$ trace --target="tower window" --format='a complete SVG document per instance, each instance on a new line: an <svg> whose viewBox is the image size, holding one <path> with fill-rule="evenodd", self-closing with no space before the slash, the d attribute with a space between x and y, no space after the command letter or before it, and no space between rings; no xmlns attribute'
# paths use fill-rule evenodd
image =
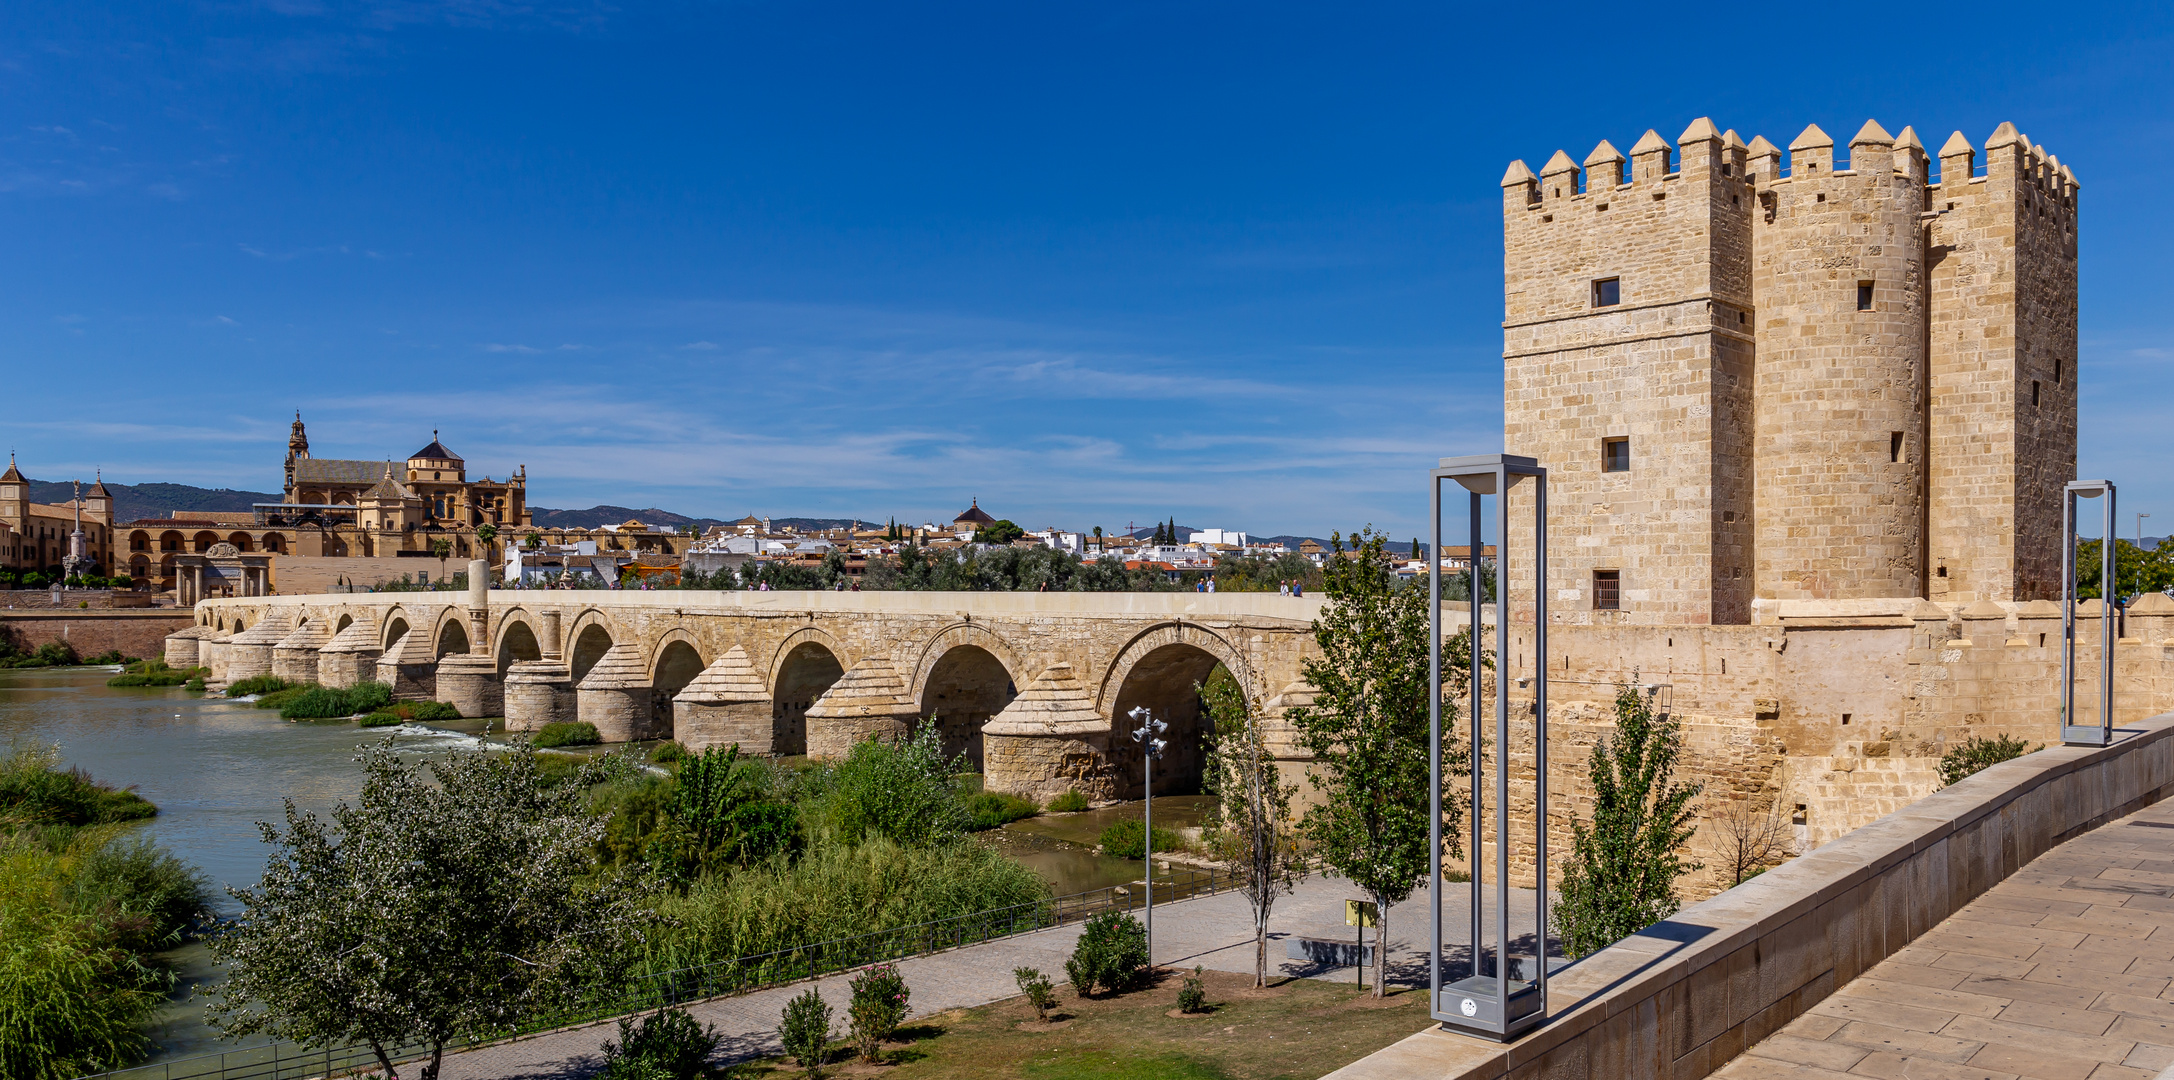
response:
<svg viewBox="0 0 2174 1080"><path fill-rule="evenodd" d="M1614 306L1620 303L1620 278L1608 278L1596 280L1592 286L1592 303L1594 307Z"/></svg>
<svg viewBox="0 0 2174 1080"><path fill-rule="evenodd" d="M1594 609L1599 610L1620 610L1620 570L1596 570L1593 575L1594 597Z"/></svg>
<svg viewBox="0 0 2174 1080"><path fill-rule="evenodd" d="M2031 384L2032 388L2031 393L2031 400L2034 407L2040 406L2040 382L2034 379Z"/></svg>
<svg viewBox="0 0 2174 1080"><path fill-rule="evenodd" d="M2057 385L2061 384L2063 380L2064 362L2064 358L2056 356L2054 368L2054 380Z"/></svg>
<svg viewBox="0 0 2174 1080"><path fill-rule="evenodd" d="M1840 721L1843 726L1848 726L1851 722L1852 714L1848 713L1842 713L1840 719Z"/></svg>
<svg viewBox="0 0 2174 1080"><path fill-rule="evenodd" d="M1874 283L1870 281L1860 281L1857 286L1857 299L1856 304L1857 310L1864 311L1872 310L1873 300Z"/></svg>
<svg viewBox="0 0 2174 1080"><path fill-rule="evenodd" d="M1630 450L1628 437L1603 438L1603 473L1612 473L1627 472L1630 468Z"/></svg>
<svg viewBox="0 0 2174 1080"><path fill-rule="evenodd" d="M1905 438L1905 433L1899 432L1891 432L1890 443L1890 462L1901 462Z"/></svg>

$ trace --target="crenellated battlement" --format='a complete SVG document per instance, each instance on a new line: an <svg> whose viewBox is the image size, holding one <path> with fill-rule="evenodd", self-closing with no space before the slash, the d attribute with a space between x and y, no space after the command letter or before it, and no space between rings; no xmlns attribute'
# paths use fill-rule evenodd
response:
<svg viewBox="0 0 2174 1080"><path fill-rule="evenodd" d="M1844 140L1811 123L1781 145L1697 118L1672 142L1651 128L1626 145L1602 138L1581 159L1557 149L1537 171L1520 159L1504 170L1506 446L1549 464L1572 554L1551 562L1548 587L1569 623L1662 625L1748 622L1754 602L1905 597L2012 602L2052 595L2058 575L2058 487L2075 469L2077 185L2072 171L2009 123L1977 145L1957 131L1932 154L1915 128L1864 121Z"/></svg>
<svg viewBox="0 0 2174 1080"><path fill-rule="evenodd" d="M1559 148L1537 174L1522 160L1513 161L1504 176L1505 210L1539 209L1552 201L1602 197L1621 189L1665 181L1693 173L1712 172L1759 187L1834 175L1902 175L1925 187L1945 187L1952 180L1977 183L1998 176L2026 185L2050 199L2046 211L2073 214L2079 185L2071 169L2005 122L1986 140L1982 173L1977 150L1959 130L1951 135L1936 158L1928 154L1913 127L1905 126L1900 135L1891 135L1875 120L1867 120L1848 144L1846 160L1838 159L1834 140L1814 123L1792 140L1786 152L1760 135L1747 145L1733 129L1720 133L1709 118L1695 119L1673 145L1649 128L1626 155L1604 138L1579 162ZM1939 161L1938 176L1933 175L1932 161Z"/></svg>

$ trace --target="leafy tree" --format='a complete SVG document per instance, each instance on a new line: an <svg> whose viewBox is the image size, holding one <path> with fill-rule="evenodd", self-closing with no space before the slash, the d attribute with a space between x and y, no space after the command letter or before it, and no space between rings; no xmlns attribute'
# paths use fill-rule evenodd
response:
<svg viewBox="0 0 2174 1080"><path fill-rule="evenodd" d="M541 534L536 532L530 532L524 537L523 546L529 551L540 551L544 544Z"/></svg>
<svg viewBox="0 0 2174 1080"><path fill-rule="evenodd" d="M1317 691L1314 703L1292 709L1288 716L1317 762L1311 781L1325 798L1307 811L1301 826L1315 853L1368 895L1377 905L1375 995L1384 993L1390 907L1405 900L1429 872L1429 806L1421 795L1429 789L1429 596L1424 588L1398 588L1385 554L1385 538L1368 527L1353 535L1348 559L1341 535L1331 535L1333 553L1324 570L1327 605L1313 630L1322 655L1301 664L1304 678ZM1447 700L1442 702L1444 765L1465 760L1464 741L1455 737L1455 695L1471 665L1469 629L1446 643L1443 662ZM1447 855L1460 856L1464 806L1456 799L1444 799L1442 828Z"/></svg>
<svg viewBox="0 0 2174 1080"><path fill-rule="evenodd" d="M1025 533L1021 527L1007 519L1001 519L977 529L974 535L974 542L979 544L994 545L1005 545L1023 537Z"/></svg>
<svg viewBox="0 0 2174 1080"><path fill-rule="evenodd" d="M477 538L484 557L489 558L489 554L495 550L494 542L499 534L497 527L493 524L486 522L478 527L476 531Z"/></svg>
<svg viewBox="0 0 2174 1080"><path fill-rule="evenodd" d="M661 844L664 860L683 878L689 878L714 865L750 865L780 853L796 854L800 845L797 810L790 803L771 796L766 763L740 759L737 743L726 750L713 746L687 758L679 770L667 810L684 842Z"/></svg>
<svg viewBox="0 0 2174 1080"><path fill-rule="evenodd" d="M1654 713L1649 699L1635 685L1624 684L1617 690L1615 735L1597 740L1587 766L1595 797L1592 824L1572 817L1572 851L1563 864L1560 898L1553 910L1559 935L1569 955L1581 958L1675 913L1681 907L1674 886L1679 878L1703 868L1702 864L1686 861L1680 852L1694 834L1692 802L1701 791L1699 784L1677 783L1671 777L1682 747L1679 722Z"/></svg>
<svg viewBox="0 0 2174 1080"><path fill-rule="evenodd" d="M2174 587L2174 543L2163 542L2153 549L2146 550L2129 541L2117 539L2115 547L2115 588L2119 598L2129 600L2148 592L2162 592ZM2101 598L2102 541L2097 539L2079 540L2076 558L2077 594L2079 599Z"/></svg>
<svg viewBox="0 0 2174 1080"><path fill-rule="evenodd" d="M435 1080L446 1044L456 1038L492 1036L562 1013L595 993L623 986L645 927L655 919L625 872L597 874L592 849L604 825L585 810L582 789L629 767L617 757L584 769L580 784L547 785L530 748L501 753L458 751L425 766L398 756L387 742L361 754L366 780L357 806L337 805L328 823L287 803L285 831L260 822L263 839L276 848L258 887L227 890L245 908L242 918L222 926L210 947L229 972L208 1017L228 1037L261 1033L314 1046L359 1042L371 1046L386 1077L399 1078L390 1055L400 1045L420 1040L430 1051L419 1077Z"/></svg>
<svg viewBox="0 0 2174 1080"><path fill-rule="evenodd" d="M1277 897L1289 893L1306 872L1297 845L1297 832L1289 802L1298 785L1281 780L1273 751L1267 746L1266 727L1259 706L1249 702L1235 681L1226 677L1195 688L1204 700L1215 731L1215 744L1209 755L1209 772L1215 777L1219 798L1217 817L1206 839L1217 858L1243 875L1242 893L1247 897L1256 932L1256 988L1266 986L1268 922Z"/></svg>
<svg viewBox="0 0 2174 1080"><path fill-rule="evenodd" d="M440 560L441 564L440 581L446 577L446 563L453 550L453 543L449 538L439 537L431 540L429 549L432 555Z"/></svg>

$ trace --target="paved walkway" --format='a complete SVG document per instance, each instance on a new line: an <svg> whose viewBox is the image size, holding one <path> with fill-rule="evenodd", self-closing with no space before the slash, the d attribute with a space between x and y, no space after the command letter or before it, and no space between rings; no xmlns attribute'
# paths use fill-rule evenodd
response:
<svg viewBox="0 0 2174 1080"><path fill-rule="evenodd" d="M2093 831L2051 850L1716 1073L1730 1080L1843 1080L1866 1077L1920 1080L2147 1080L2174 1076L2174 899L2174 803L2169 801Z"/></svg>
<svg viewBox="0 0 2174 1080"><path fill-rule="evenodd" d="M1062 985L1063 966L1081 930L1076 924L901 962L916 1018L1017 996L1013 968L1034 966ZM1228 893L1156 906L1154 959L1163 966L1253 972L1254 948L1248 904L1241 894ZM615 1027L607 1023L480 1049L447 1057L444 1080L570 1080L588 1076L601 1067L600 1043L615 1036ZM1351 980L1356 973L1284 959L1286 938L1297 935L1350 941L1355 930L1344 925L1344 900L1362 895L1341 879L1315 876L1278 901L1271 920L1270 963L1273 974ZM807 989L803 983L692 1005L689 1012L726 1035L718 1060L725 1063L781 1052L775 1030L785 1002ZM1424 983L1427 897L1424 889L1390 911L1392 983ZM817 985L834 1010L840 1032L849 991L848 975L820 979ZM1468 909L1462 888L1452 890L1444 911L1454 938ZM1513 909L1521 908L1530 922L1530 892L1513 893Z"/></svg>

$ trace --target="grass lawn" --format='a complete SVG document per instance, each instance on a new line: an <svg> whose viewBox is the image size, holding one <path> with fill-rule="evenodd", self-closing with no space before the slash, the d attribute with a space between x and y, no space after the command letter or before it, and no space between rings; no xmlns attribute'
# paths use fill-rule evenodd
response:
<svg viewBox="0 0 2174 1080"><path fill-rule="evenodd" d="M841 1044L824 1074L837 1077L936 1078L1017 1078L1021 1080L1276 1080L1318 1077L1428 1026L1425 991L1402 989L1380 1002L1357 992L1352 984L1289 978L1256 992L1249 975L1207 971L1204 977L1210 1008L1204 1016L1172 1017L1183 974L1170 969L1150 988L1106 998L1081 999L1063 987L1049 1024L1038 1023L1023 996L975 1009L953 1011L910 1024L886 1050L881 1065L862 1064ZM731 1076L787 1078L802 1075L798 1066L773 1059L741 1066Z"/></svg>

